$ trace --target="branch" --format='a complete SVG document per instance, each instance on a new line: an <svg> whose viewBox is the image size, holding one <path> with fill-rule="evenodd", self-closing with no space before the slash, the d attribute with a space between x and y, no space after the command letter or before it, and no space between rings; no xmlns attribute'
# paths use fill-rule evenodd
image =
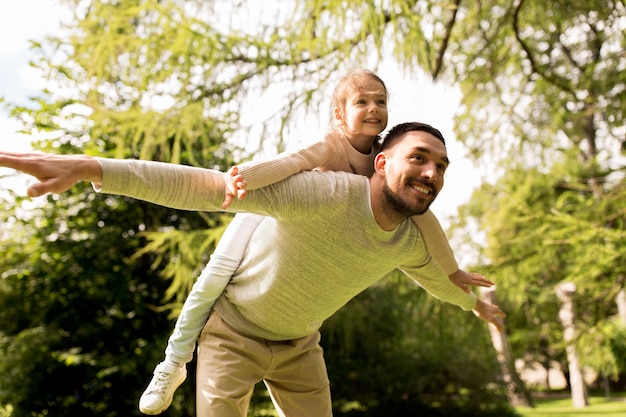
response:
<svg viewBox="0 0 626 417"><path fill-rule="evenodd" d="M432 76L433 81L436 81L439 75L443 69L443 62L444 56L448 46L453 28L456 22L456 17L460 6L461 0L455 0L455 4L452 6L453 10L452 16L446 25L445 35L443 39L443 43L439 51L436 61L435 67L433 71Z"/></svg>
<svg viewBox="0 0 626 417"><path fill-rule="evenodd" d="M519 0L514 12L513 21L513 29L517 41L525 52L530 63L533 71L542 77L551 84L570 94L574 94L574 92L568 84L556 77L550 76L547 72L542 70L534 59L532 52L530 48L521 36L519 24L520 13L525 0Z"/></svg>

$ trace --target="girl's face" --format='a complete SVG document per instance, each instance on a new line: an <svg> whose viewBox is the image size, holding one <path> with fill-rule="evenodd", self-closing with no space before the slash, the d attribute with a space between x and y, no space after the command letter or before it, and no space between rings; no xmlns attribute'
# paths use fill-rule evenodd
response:
<svg viewBox="0 0 626 417"><path fill-rule="evenodd" d="M346 102L343 112L336 110L336 117L341 127L348 138L352 138L358 136L365 136L374 138L386 128L388 120L387 99L386 91L383 85L376 81L372 81L364 84L361 89L348 96Z"/></svg>

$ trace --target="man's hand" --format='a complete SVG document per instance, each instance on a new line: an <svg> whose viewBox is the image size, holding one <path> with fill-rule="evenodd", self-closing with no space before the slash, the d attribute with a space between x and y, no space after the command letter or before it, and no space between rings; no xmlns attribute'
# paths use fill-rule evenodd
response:
<svg viewBox="0 0 626 417"><path fill-rule="evenodd" d="M477 273L469 273L459 269L454 273L448 276L451 281L465 292L467 293L471 292L468 286L475 286L490 287L494 285L494 283L486 278L482 275Z"/></svg>
<svg viewBox="0 0 626 417"><path fill-rule="evenodd" d="M486 321L492 324L496 327L499 332L503 331L502 319L507 316L499 307L495 305L489 304L478 298L476 304L473 310L474 314L481 319Z"/></svg>
<svg viewBox="0 0 626 417"><path fill-rule="evenodd" d="M241 200L246 196L247 192L246 187L246 183L243 179L242 175L238 173L238 167L234 166L225 173L224 177L226 185L225 192L225 197L224 201L222 205L222 209L228 208L231 204L235 196Z"/></svg>
<svg viewBox="0 0 626 417"><path fill-rule="evenodd" d="M88 181L98 184L102 183L102 169L97 159L84 155L60 155L38 152L20 153L0 151L0 166L14 169L36 177L40 182L28 187L27 192L30 197L37 197L49 193L61 193L66 191L79 181Z"/></svg>

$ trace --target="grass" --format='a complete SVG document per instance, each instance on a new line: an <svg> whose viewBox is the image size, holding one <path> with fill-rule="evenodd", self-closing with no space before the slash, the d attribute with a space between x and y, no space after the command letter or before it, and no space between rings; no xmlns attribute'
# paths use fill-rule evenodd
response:
<svg viewBox="0 0 626 417"><path fill-rule="evenodd" d="M626 416L626 393L615 393L609 398L598 395L589 395L589 406L582 408L573 408L570 396L562 396L551 398L535 398L535 408L521 407L516 409L522 417L622 417Z"/></svg>
<svg viewBox="0 0 626 417"><path fill-rule="evenodd" d="M535 408L521 407L515 409L521 417L626 417L626 392L617 392L611 394L611 398L607 398L601 394L589 393L589 406L582 408L573 408L571 398L568 394L550 394L541 396L537 393L533 397ZM278 416L270 403L267 409L253 415L258 416Z"/></svg>

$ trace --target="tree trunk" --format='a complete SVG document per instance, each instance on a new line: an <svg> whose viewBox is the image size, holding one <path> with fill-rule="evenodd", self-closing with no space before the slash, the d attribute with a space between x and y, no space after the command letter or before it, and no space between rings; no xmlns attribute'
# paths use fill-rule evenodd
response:
<svg viewBox="0 0 626 417"><path fill-rule="evenodd" d="M520 377L515 368L514 362L509 347L504 324L504 319L498 317L502 330L501 334L492 324L488 326L492 342L497 354L497 358L507 390L507 394L510 402L513 406L519 406L534 407L532 397ZM480 292L489 303L496 304L495 287L489 288L481 288Z"/></svg>
<svg viewBox="0 0 626 417"><path fill-rule="evenodd" d="M564 338L566 345L566 350L568 363L572 402L575 408L582 408L588 406L588 399L587 392L578 356L575 345L575 312L573 298L577 286L574 283L568 282L560 284L556 287L555 291L562 304L559 314L559 318L564 328Z"/></svg>
<svg viewBox="0 0 626 417"><path fill-rule="evenodd" d="M626 324L626 291L623 287L618 293L616 300L617 308L618 312L618 316L623 324Z"/></svg>

